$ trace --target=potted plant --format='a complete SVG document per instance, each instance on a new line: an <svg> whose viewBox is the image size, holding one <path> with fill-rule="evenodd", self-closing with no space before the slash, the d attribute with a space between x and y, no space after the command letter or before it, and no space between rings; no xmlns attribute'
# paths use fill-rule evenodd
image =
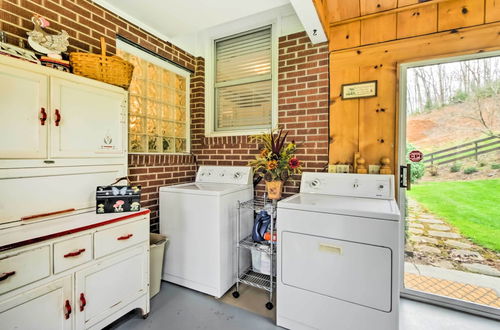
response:
<svg viewBox="0 0 500 330"><path fill-rule="evenodd" d="M295 154L297 147L294 141L286 143L288 133L284 133L282 128L264 134L252 136L251 141L264 145L255 160L249 163L254 169L254 173L264 178L267 192L270 199L277 199L281 198L284 182L293 174L297 174L301 173L301 165Z"/></svg>

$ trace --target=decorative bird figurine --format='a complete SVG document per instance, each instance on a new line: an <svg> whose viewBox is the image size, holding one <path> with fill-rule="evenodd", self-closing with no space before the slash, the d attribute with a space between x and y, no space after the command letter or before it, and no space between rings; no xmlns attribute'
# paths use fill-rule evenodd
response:
<svg viewBox="0 0 500 330"><path fill-rule="evenodd" d="M55 35L51 35L44 31L43 28L49 27L50 23L45 18L39 15L34 15L31 20L34 24L34 28L32 32L27 32L28 36L28 42L31 47L35 50L42 53L46 54L50 57L61 59L60 53L66 51L69 44L68 40L69 34L64 30Z"/></svg>

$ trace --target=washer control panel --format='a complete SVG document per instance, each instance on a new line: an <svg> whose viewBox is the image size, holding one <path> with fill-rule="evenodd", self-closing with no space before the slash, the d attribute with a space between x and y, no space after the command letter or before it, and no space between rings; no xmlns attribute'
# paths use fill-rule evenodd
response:
<svg viewBox="0 0 500 330"><path fill-rule="evenodd" d="M196 178L196 182L215 183L221 183L244 184L252 184L253 178L253 172L251 167L241 166L200 166Z"/></svg>
<svg viewBox="0 0 500 330"><path fill-rule="evenodd" d="M302 176L300 192L321 194L370 198L389 199L393 199L395 187L394 184L394 175L351 174L329 173L322 173L304 172Z"/></svg>

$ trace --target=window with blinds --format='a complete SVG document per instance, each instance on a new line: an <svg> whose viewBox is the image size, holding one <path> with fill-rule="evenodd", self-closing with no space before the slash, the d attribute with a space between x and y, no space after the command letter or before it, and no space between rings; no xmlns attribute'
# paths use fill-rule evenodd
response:
<svg viewBox="0 0 500 330"><path fill-rule="evenodd" d="M215 131L229 131L271 127L272 119L272 35L271 26L236 36L215 41Z"/></svg>

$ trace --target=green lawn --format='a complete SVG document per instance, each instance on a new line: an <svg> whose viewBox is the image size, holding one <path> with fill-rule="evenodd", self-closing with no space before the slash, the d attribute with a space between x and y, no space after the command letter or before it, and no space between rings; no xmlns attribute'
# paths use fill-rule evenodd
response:
<svg viewBox="0 0 500 330"><path fill-rule="evenodd" d="M461 234L470 239L477 244L496 251L500 251L500 179L493 179L491 180L463 181L435 182L425 183L412 185L411 189L408 193L409 197L415 199L425 207L432 213L445 219L459 230Z"/></svg>

